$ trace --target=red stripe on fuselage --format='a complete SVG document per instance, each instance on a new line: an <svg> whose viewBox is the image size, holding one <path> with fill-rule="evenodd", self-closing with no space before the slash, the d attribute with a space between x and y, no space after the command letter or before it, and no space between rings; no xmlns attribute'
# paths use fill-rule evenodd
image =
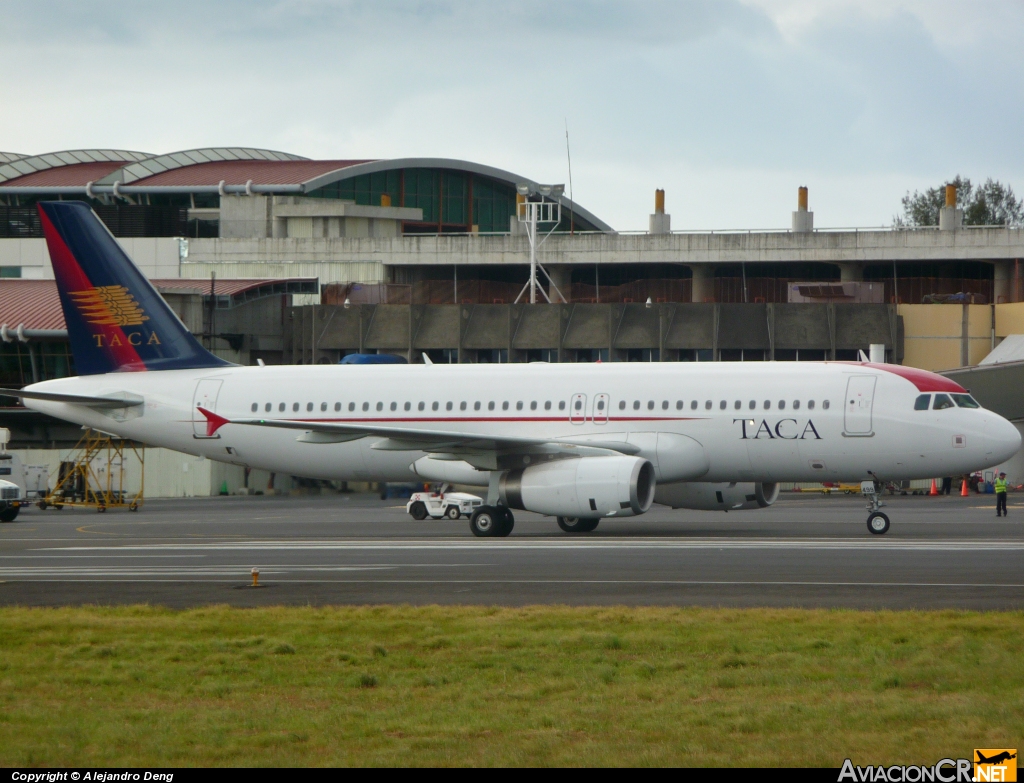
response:
<svg viewBox="0 0 1024 783"><path fill-rule="evenodd" d="M967 390L955 382L943 376L925 370L901 365L860 362L842 362L847 364L885 371L899 376L913 383L920 392L940 392L967 393Z"/></svg>
<svg viewBox="0 0 1024 783"><path fill-rule="evenodd" d="M70 296L70 292L94 290L94 286L80 265L58 230L49 218L44 209L40 206L38 210L56 280L59 288L69 300L72 307L76 306ZM96 349L110 356L113 364L120 370L135 371L145 371L146 368L141 358L131 345L125 332L117 325L89 324L87 318L80 313L90 329L90 335Z"/></svg>

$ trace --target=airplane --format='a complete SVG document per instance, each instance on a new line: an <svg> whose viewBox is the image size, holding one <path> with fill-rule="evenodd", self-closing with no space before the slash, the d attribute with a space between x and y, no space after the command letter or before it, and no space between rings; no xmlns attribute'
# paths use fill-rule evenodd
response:
<svg viewBox="0 0 1024 783"><path fill-rule="evenodd" d="M976 750L977 759L975 763L982 764L990 764L997 765L1003 762L1016 758L1017 754L1006 751L1002 751L990 758L983 755L980 751Z"/></svg>
<svg viewBox="0 0 1024 783"><path fill-rule="evenodd" d="M965 474L1005 462L1019 450L1022 437L1009 421L981 407L962 386L934 373L897 365L861 362L667 363L238 366L207 352L161 298L86 203L67 201L38 204L78 375L1 392L40 412L124 438L238 465L312 478L380 482L416 479L487 487L486 501L469 518L473 535L500 538L512 532L516 509L552 516L566 533L594 531L601 519L640 516L656 503L684 509L740 510L770 507L777 499L781 482L888 481ZM876 493L869 495L868 531L885 534L891 524Z"/></svg>

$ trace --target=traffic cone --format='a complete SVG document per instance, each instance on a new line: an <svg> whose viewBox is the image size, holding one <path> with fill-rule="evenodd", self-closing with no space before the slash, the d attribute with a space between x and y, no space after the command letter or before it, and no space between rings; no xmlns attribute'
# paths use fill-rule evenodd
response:
<svg viewBox="0 0 1024 783"><path fill-rule="evenodd" d="M936 496L939 494L935 479L932 479L931 486L930 490L928 494L931 496Z"/></svg>
<svg viewBox="0 0 1024 783"><path fill-rule="evenodd" d="M969 497L969 490L968 483L967 479L964 479L962 484L961 497Z"/></svg>

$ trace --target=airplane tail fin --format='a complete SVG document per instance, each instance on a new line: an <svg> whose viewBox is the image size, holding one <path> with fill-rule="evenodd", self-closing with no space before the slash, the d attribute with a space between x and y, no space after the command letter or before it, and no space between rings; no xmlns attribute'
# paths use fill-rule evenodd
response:
<svg viewBox="0 0 1024 783"><path fill-rule="evenodd" d="M223 367L230 364L203 348L131 260L86 202L39 202L38 209L54 272L78 375L91 375L111 372Z"/></svg>

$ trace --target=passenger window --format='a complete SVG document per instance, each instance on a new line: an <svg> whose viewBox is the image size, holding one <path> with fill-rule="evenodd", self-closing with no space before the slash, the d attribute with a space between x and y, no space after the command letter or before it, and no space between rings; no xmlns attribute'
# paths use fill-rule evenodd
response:
<svg viewBox="0 0 1024 783"><path fill-rule="evenodd" d="M392 411L396 411L397 409L397 402L392 402L390 405L390 410Z"/></svg>
<svg viewBox="0 0 1024 783"><path fill-rule="evenodd" d="M376 405L376 409L378 412L383 410L383 402L377 402Z"/></svg>
<svg viewBox="0 0 1024 783"><path fill-rule="evenodd" d="M931 394L921 394L915 399L914 410L921 411L929 409L931 398Z"/></svg>
<svg viewBox="0 0 1024 783"><path fill-rule="evenodd" d="M495 408L495 402L491 400L488 404L488 410L492 412Z"/></svg>
<svg viewBox="0 0 1024 783"><path fill-rule="evenodd" d="M307 402L306 410L310 412L313 410L313 405L310 401L308 404Z"/></svg>
<svg viewBox="0 0 1024 783"><path fill-rule="evenodd" d="M420 411L424 411L425 409L425 403L421 400L418 404L418 410Z"/></svg>
<svg viewBox="0 0 1024 783"><path fill-rule="evenodd" d="M669 406L669 402L668 400L664 400L662 404L662 409L664 410L668 410Z"/></svg>
<svg viewBox="0 0 1024 783"><path fill-rule="evenodd" d="M720 403L720 410L725 410L727 407L727 401L725 400L721 400Z"/></svg>
<svg viewBox="0 0 1024 783"><path fill-rule="evenodd" d="M741 401L737 399L734 403L734 409L738 410L741 409Z"/></svg>
<svg viewBox="0 0 1024 783"><path fill-rule="evenodd" d="M503 401L502 406L502 410L506 412L509 408L509 402L507 401Z"/></svg>
<svg viewBox="0 0 1024 783"><path fill-rule="evenodd" d="M682 410L684 406L684 402L681 400L677 400L676 407L677 410Z"/></svg>
<svg viewBox="0 0 1024 783"><path fill-rule="evenodd" d="M564 400L560 400L558 405L558 409L561 411L565 409L566 404Z"/></svg>
<svg viewBox="0 0 1024 783"><path fill-rule="evenodd" d="M255 413L258 409L258 403L253 402L251 406L251 411Z"/></svg>
<svg viewBox="0 0 1024 783"><path fill-rule="evenodd" d="M437 411L439 408L439 403L435 400L432 404L432 411Z"/></svg>
<svg viewBox="0 0 1024 783"><path fill-rule="evenodd" d="M460 404L460 411L466 411L467 409L467 402L463 400Z"/></svg>
<svg viewBox="0 0 1024 783"><path fill-rule="evenodd" d="M550 410L551 408L551 402L549 401L545 401L544 405L544 409L546 410Z"/></svg>
<svg viewBox="0 0 1024 783"><path fill-rule="evenodd" d="M770 400L764 400L763 405L764 410L769 410L771 406L771 404Z"/></svg>
<svg viewBox="0 0 1024 783"><path fill-rule="evenodd" d="M299 409L299 403L295 402L292 407L293 412L297 412Z"/></svg>
<svg viewBox="0 0 1024 783"><path fill-rule="evenodd" d="M574 407L576 411L580 411L582 408L582 401L578 399L575 402Z"/></svg>
<svg viewBox="0 0 1024 783"><path fill-rule="evenodd" d="M692 410L696 410L698 406L698 404L697 400L693 400L690 405L691 409Z"/></svg>
<svg viewBox="0 0 1024 783"><path fill-rule="evenodd" d="M605 404L603 399L599 399L597 404L597 408L599 411L603 411L605 407Z"/></svg>
<svg viewBox="0 0 1024 783"><path fill-rule="evenodd" d="M281 402L280 404L279 402L279 411L283 412L284 410L285 412L285 403Z"/></svg>
<svg viewBox="0 0 1024 783"><path fill-rule="evenodd" d="M954 404L947 394L936 394L933 406L933 410L941 410L955 407Z"/></svg>
<svg viewBox="0 0 1024 783"><path fill-rule="evenodd" d="M649 400L648 405L648 410L653 410L655 406L655 402L653 400Z"/></svg>
<svg viewBox="0 0 1024 783"><path fill-rule="evenodd" d="M320 408L321 411L326 411L327 409L327 404L326 402L322 402Z"/></svg>
<svg viewBox="0 0 1024 783"><path fill-rule="evenodd" d="M516 406L516 410L520 411L523 410L523 402L521 401L517 401Z"/></svg>
<svg viewBox="0 0 1024 783"><path fill-rule="evenodd" d="M448 411L452 411L453 409L453 403L449 400L446 404L446 410Z"/></svg>
<svg viewBox="0 0 1024 783"><path fill-rule="evenodd" d="M830 406L830 402L828 400L824 400L822 403L822 407L824 410L828 410Z"/></svg>
<svg viewBox="0 0 1024 783"><path fill-rule="evenodd" d="M337 401L334 405L334 411L338 413L341 409L341 403Z"/></svg>
<svg viewBox="0 0 1024 783"><path fill-rule="evenodd" d="M951 396L958 406L963 408L976 409L981 408L980 404L968 394L952 394Z"/></svg>
<svg viewBox="0 0 1024 783"><path fill-rule="evenodd" d="M265 411L269 413L272 409L272 403L266 403L265 406Z"/></svg>
<svg viewBox="0 0 1024 783"><path fill-rule="evenodd" d="M707 400L705 403L705 409L710 411L713 405L713 404L711 400Z"/></svg>
<svg viewBox="0 0 1024 783"><path fill-rule="evenodd" d="M411 402L406 401L404 405L404 410L406 411L410 411L411 409Z"/></svg>
<svg viewBox="0 0 1024 783"><path fill-rule="evenodd" d="M369 403L365 401L362 405L362 410L365 412L369 410Z"/></svg>
<svg viewBox="0 0 1024 783"><path fill-rule="evenodd" d="M793 409L797 411L800 407L800 401L798 400L794 400L793 403Z"/></svg>
<svg viewBox="0 0 1024 783"><path fill-rule="evenodd" d="M756 407L756 401L754 400L750 400L748 406L750 410L754 410Z"/></svg>
<svg viewBox="0 0 1024 783"><path fill-rule="evenodd" d="M481 402L479 401L475 401L474 404L474 410L478 412L481 408Z"/></svg>
<svg viewBox="0 0 1024 783"><path fill-rule="evenodd" d="M535 401L531 401L530 408L532 410L536 410L537 408L537 402Z"/></svg>
<svg viewBox="0 0 1024 783"><path fill-rule="evenodd" d="M355 404L354 402L350 402L348 408L350 412L355 410Z"/></svg>
<svg viewBox="0 0 1024 783"><path fill-rule="evenodd" d="M778 404L779 411L780 410L784 410L786 406L786 404L785 400L780 400Z"/></svg>
<svg viewBox="0 0 1024 783"><path fill-rule="evenodd" d="M808 403L808 409L812 411L815 407L815 401L813 400L809 400Z"/></svg>
<svg viewBox="0 0 1024 783"><path fill-rule="evenodd" d="M633 409L635 410L639 410L640 408L640 402L639 400L635 400L633 404Z"/></svg>

